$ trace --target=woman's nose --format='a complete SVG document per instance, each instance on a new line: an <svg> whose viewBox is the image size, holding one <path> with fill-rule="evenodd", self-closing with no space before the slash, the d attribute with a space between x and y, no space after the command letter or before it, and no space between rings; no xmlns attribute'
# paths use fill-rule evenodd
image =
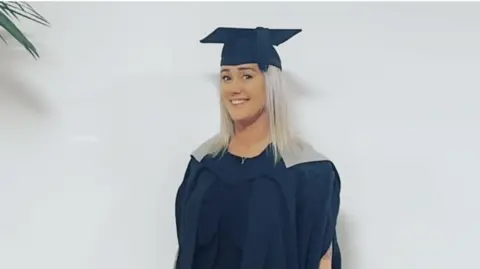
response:
<svg viewBox="0 0 480 269"><path fill-rule="evenodd" d="M235 81L234 79L230 85L229 90L232 93L239 93L243 91L244 87L243 82L240 80L236 79Z"/></svg>

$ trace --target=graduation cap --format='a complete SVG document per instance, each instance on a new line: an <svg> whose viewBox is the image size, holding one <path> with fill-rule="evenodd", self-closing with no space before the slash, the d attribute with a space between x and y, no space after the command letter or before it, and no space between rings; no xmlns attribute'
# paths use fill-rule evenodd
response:
<svg viewBox="0 0 480 269"><path fill-rule="evenodd" d="M302 31L301 29L270 29L262 27L252 28L241 28L219 27L199 42L204 43L209 43L224 44L221 56L221 65L237 65L251 63L257 63L262 71L266 71L269 65L275 66L282 70L282 65L280 57L274 47L283 43Z"/></svg>

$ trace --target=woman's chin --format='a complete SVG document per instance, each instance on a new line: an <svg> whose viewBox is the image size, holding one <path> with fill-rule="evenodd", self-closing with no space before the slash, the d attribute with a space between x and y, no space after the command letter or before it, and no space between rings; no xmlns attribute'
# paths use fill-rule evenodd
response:
<svg viewBox="0 0 480 269"><path fill-rule="evenodd" d="M248 121L251 117L248 115L240 115L234 114L232 115L231 116L231 117L233 121L233 122L237 122L239 123Z"/></svg>
<svg viewBox="0 0 480 269"><path fill-rule="evenodd" d="M236 110L238 111L229 111L230 113L229 112L230 117L234 123L238 123L242 125L248 125L254 122L259 118L260 118L262 114L262 110L261 110L256 113L253 111L240 111Z"/></svg>

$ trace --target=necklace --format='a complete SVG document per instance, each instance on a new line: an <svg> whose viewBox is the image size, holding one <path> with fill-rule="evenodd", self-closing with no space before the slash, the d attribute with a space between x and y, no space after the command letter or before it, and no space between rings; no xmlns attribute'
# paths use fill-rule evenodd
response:
<svg viewBox="0 0 480 269"><path fill-rule="evenodd" d="M244 163L247 158L248 157L242 157L241 160L241 164L245 164Z"/></svg>

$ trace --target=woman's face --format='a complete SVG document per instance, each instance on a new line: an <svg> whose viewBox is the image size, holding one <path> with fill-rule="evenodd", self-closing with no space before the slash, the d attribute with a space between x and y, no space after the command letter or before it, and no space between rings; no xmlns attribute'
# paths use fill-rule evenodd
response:
<svg viewBox="0 0 480 269"><path fill-rule="evenodd" d="M263 73L259 68L257 64L243 64L245 65L229 66L222 66L221 73L221 95L223 103L227 109L229 114L233 121L240 121L251 120L263 113L266 102L266 95L265 78Z"/></svg>

